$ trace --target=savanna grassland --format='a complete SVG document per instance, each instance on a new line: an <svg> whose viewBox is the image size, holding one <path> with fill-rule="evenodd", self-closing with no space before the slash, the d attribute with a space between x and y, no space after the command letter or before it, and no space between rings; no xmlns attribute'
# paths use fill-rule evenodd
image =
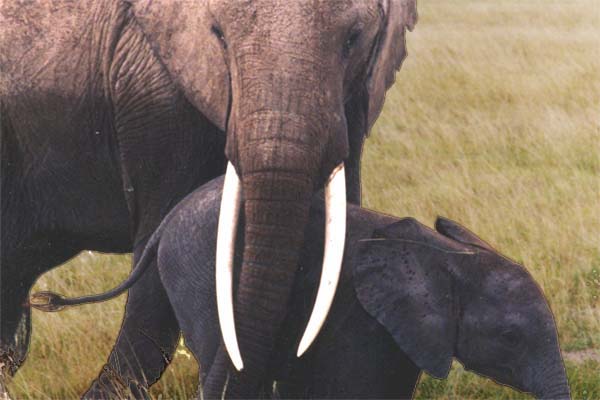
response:
<svg viewBox="0 0 600 400"><path fill-rule="evenodd" d="M600 399L600 3L595 0L556 1L552 0L419 0L420 23L408 37L409 56L387 98L384 111L366 144L362 163L364 206L400 216L413 216L431 226L437 215L448 216L465 224L505 254L524 264L543 288L554 312L574 398ZM107 303L87 306L53 314L34 313L33 339L28 360L9 386L15 398L74 398L82 393L106 360L119 328L125 301L123 297ZM71 295L97 292L111 287L128 274L130 258L85 252L65 265L41 277L34 290L50 289ZM466 371L456 362L447 381L439 381L424 375L418 387L417 399L463 398L524 398L528 397ZM189 398L196 392L197 366L182 346L168 370L152 391L154 397Z"/></svg>

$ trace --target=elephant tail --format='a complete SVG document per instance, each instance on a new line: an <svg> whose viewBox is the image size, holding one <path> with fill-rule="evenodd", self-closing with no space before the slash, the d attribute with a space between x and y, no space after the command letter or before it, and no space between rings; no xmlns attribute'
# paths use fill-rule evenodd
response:
<svg viewBox="0 0 600 400"><path fill-rule="evenodd" d="M67 307L105 301L111 299L120 295L129 289L139 280L152 264L152 260L155 259L160 241L162 224L154 233L148 242L140 258L129 277L117 286L110 290L100 294L69 298L59 294L49 291L43 291L37 292L30 296L28 304L24 305L46 312L55 312L63 310Z"/></svg>

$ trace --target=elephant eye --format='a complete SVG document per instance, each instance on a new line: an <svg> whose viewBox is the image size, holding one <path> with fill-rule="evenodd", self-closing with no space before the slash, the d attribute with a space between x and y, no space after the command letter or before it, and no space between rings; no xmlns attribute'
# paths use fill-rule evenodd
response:
<svg viewBox="0 0 600 400"><path fill-rule="evenodd" d="M227 48L227 46L224 35L221 29L216 25L212 25L211 30L211 31L219 40L225 49Z"/></svg>
<svg viewBox="0 0 600 400"><path fill-rule="evenodd" d="M354 30L348 37L345 43L344 42L344 47L343 51L344 57L347 57L352 49L356 44L357 43L359 38L360 38L361 32L360 30Z"/></svg>
<svg viewBox="0 0 600 400"><path fill-rule="evenodd" d="M508 330L501 333L501 337L503 342L507 345L512 347L516 346L520 343L520 339L518 333L512 330Z"/></svg>

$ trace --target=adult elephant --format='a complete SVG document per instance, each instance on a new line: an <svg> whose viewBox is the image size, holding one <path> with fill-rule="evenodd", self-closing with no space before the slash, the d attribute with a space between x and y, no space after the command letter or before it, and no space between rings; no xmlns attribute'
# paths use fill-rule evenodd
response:
<svg viewBox="0 0 600 400"><path fill-rule="evenodd" d="M220 252L222 261L230 258L235 218L242 205L246 220L242 270L236 298L237 321L245 372L235 375L228 383L233 394L239 387L252 392L263 374L292 287L312 193L326 182L343 188L345 164L347 195L330 190L332 199L338 203L345 197L360 202L359 161L363 140L381 110L385 93L406 55L404 34L416 24L416 0L275 1L151 0L81 2L74 0L24 2L4 0L1 4L3 35L0 45L2 116L2 277L0 362L13 374L25 358L30 332L30 312L23 305L30 287L40 274L70 258L82 249L133 253L135 263L149 236L170 207L194 187L223 172L229 159L227 196ZM130 292L121 333L105 368L88 393L91 397L114 394L119 382L144 387L158 378L175 346L179 329L156 274L149 274ZM235 345L230 298L224 293L224 335L239 368L242 362ZM344 230L333 227L330 241L339 244L328 270L338 265ZM325 307L319 310L321 322L334 292L330 290L323 295ZM227 261L220 268L230 270Z"/></svg>

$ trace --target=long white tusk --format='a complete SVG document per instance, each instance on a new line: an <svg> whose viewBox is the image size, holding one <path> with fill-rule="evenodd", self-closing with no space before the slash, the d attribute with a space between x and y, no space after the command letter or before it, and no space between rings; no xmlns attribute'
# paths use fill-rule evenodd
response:
<svg viewBox="0 0 600 400"><path fill-rule="evenodd" d="M325 321L334 298L341 270L344 250L346 229L346 193L344 164L342 163L333 170L325 187L326 215L326 225L323 264L320 284L312 313L298 348L297 354L298 358L308 349L318 334Z"/></svg>
<svg viewBox="0 0 600 400"><path fill-rule="evenodd" d="M233 302L233 267L237 226L241 204L241 186L239 178L232 164L228 163L224 182L218 226L216 256L216 286L218 317L225 346L233 364L239 372L244 368L237 340L234 317Z"/></svg>

